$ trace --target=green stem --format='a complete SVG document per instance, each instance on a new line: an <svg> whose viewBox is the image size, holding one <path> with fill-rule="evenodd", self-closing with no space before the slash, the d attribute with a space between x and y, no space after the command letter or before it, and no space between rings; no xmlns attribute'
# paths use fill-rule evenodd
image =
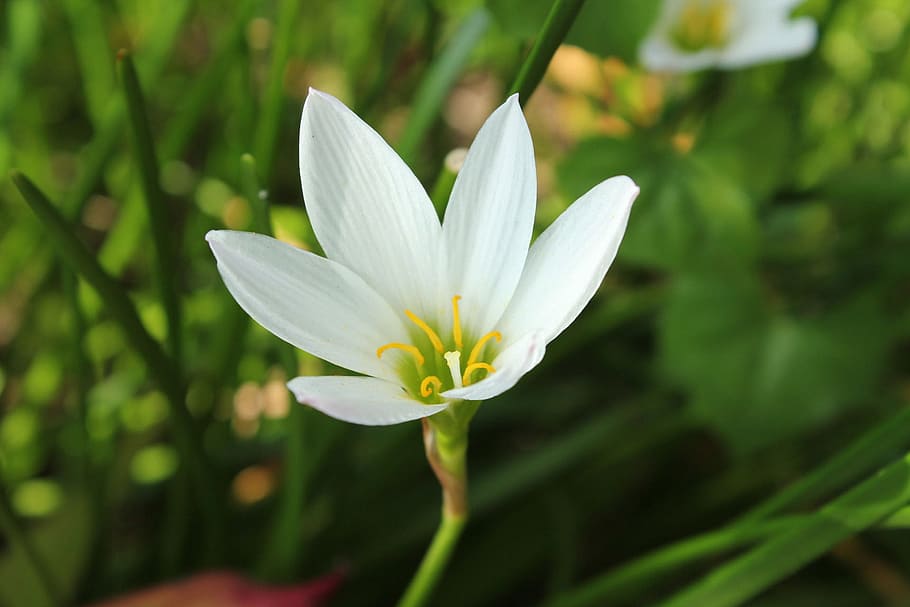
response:
<svg viewBox="0 0 910 607"><path fill-rule="evenodd" d="M466 460L468 429L469 423L480 402L460 401L452 405L448 410L433 417L423 419L423 438L427 459L442 488L443 501L441 520L430 546L413 578L399 603L399 607L419 607L429 600L449 560L468 517Z"/></svg>
<svg viewBox="0 0 910 607"><path fill-rule="evenodd" d="M525 105L541 81L555 52L566 36L584 4L584 0L556 0L553 4L540 33L529 54L522 65L516 78L510 90L510 94L518 93L521 106Z"/></svg>
<svg viewBox="0 0 910 607"><path fill-rule="evenodd" d="M38 552L28 536L22 528L9 503L4 486L0 485L0 527L5 533L8 541L13 549L13 554L21 554L27 562L39 584L49 601L50 605L62 605L61 596L56 582L44 559Z"/></svg>
<svg viewBox="0 0 910 607"><path fill-rule="evenodd" d="M427 603L458 541L466 521L466 516L451 515L443 511L441 522L427 551L405 594L399 602L397 607L419 607Z"/></svg>
<svg viewBox="0 0 910 607"><path fill-rule="evenodd" d="M439 218L443 218L449 197L453 188L458 173L463 165L467 150L463 148L456 148L448 153L444 160L443 167L438 176L431 193L431 200Z"/></svg>
<svg viewBox="0 0 910 607"><path fill-rule="evenodd" d="M306 491L312 466L307 452L306 413L305 408L292 405L287 419L288 425L282 490L273 523L259 565L260 575L270 581L285 582L292 580L299 562L301 553L300 544L302 521L302 513L306 499ZM255 158L249 154L241 156L241 178L242 190L252 208L254 229L261 233L274 236L269 200L261 188ZM298 375L298 364L296 350L293 346L283 344L279 354L281 365L288 378ZM249 325L246 315L236 305L235 308L244 319L243 328L233 335L243 335Z"/></svg>

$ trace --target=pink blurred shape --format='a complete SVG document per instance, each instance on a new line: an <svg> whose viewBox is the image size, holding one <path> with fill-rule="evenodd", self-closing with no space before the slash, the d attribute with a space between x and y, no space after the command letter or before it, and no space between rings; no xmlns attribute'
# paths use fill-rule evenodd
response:
<svg viewBox="0 0 910 607"><path fill-rule="evenodd" d="M220 571L200 574L183 580L166 584L94 605L94 607L307 607L322 607L343 581L344 573L339 571L298 585L275 587L259 585L235 573Z"/></svg>

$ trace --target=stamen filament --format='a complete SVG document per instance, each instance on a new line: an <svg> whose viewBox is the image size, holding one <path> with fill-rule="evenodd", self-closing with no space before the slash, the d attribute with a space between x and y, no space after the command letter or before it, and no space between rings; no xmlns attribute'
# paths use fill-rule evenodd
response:
<svg viewBox="0 0 910 607"><path fill-rule="evenodd" d="M435 350L441 354L444 353L445 349L441 340L435 331L424 321L409 310L405 310L405 315L422 330L423 330L430 340Z"/></svg>
<svg viewBox="0 0 910 607"><path fill-rule="evenodd" d="M455 295L452 300L453 314L453 334L456 347L457 350L461 350L463 345L462 336L462 329L460 321L460 315L458 303L462 296L459 295Z"/></svg>
<svg viewBox="0 0 910 607"><path fill-rule="evenodd" d="M424 378L421 383L419 390L422 397L430 397L434 390L431 385L435 386L435 392L438 394L442 387L442 382L437 376L431 375Z"/></svg>
<svg viewBox="0 0 910 607"><path fill-rule="evenodd" d="M463 385L469 385L472 383L470 379L472 373L477 370L482 369L486 370L490 374L495 372L495 368L490 364L482 362L476 362L468 365L465 369L463 376Z"/></svg>
<svg viewBox="0 0 910 607"><path fill-rule="evenodd" d="M467 361L466 368L470 368L472 365L476 364L483 350L484 345L491 339L495 339L497 342L501 342L502 336L500 332L496 331L492 331L480 338L473 347Z"/></svg>
<svg viewBox="0 0 910 607"><path fill-rule="evenodd" d="M453 385L455 389L464 387L462 380L462 375L460 363L461 352L457 351L445 352L444 357L448 365L453 381Z"/></svg>
<svg viewBox="0 0 910 607"><path fill-rule="evenodd" d="M392 342L384 345L377 349L376 353L377 357L381 359L383 354L388 350L393 349L398 349L412 355L415 359L419 367L423 365L425 361L424 357L421 353L418 348L412 345L395 342Z"/></svg>

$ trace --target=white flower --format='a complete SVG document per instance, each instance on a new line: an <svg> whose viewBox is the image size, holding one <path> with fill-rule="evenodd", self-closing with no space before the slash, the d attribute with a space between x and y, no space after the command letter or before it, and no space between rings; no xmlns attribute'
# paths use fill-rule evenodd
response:
<svg viewBox="0 0 910 607"><path fill-rule="evenodd" d="M260 234L213 230L207 236L226 286L243 309L272 333L302 350L364 376L297 377L287 384L299 401L341 420L368 425L392 424L433 415L457 400L485 400L508 390L543 358L545 346L571 323L594 294L616 254L638 188L627 176L605 180L576 202L529 248L536 202L536 176L531 138L515 95L495 111L479 131L455 183L442 226L423 187L405 164L380 136L335 98L312 89L304 105L300 133L300 170L305 203L315 233L327 255L327 259Z"/></svg>
<svg viewBox="0 0 910 607"><path fill-rule="evenodd" d="M724 69L737 69L750 65L806 55L814 46L817 38L816 23L810 18L790 19L789 14L803 0L665 0L660 16L639 49L639 57L644 66L654 71L687 72L713 67Z"/></svg>

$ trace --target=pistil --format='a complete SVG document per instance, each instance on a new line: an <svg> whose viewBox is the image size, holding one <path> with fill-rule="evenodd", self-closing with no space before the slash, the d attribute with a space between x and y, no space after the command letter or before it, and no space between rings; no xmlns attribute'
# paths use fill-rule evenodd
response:
<svg viewBox="0 0 910 607"><path fill-rule="evenodd" d="M449 351L444 354L444 357L447 363L453 381L453 385L456 389L464 387L464 386L460 362L461 352L457 351Z"/></svg>

